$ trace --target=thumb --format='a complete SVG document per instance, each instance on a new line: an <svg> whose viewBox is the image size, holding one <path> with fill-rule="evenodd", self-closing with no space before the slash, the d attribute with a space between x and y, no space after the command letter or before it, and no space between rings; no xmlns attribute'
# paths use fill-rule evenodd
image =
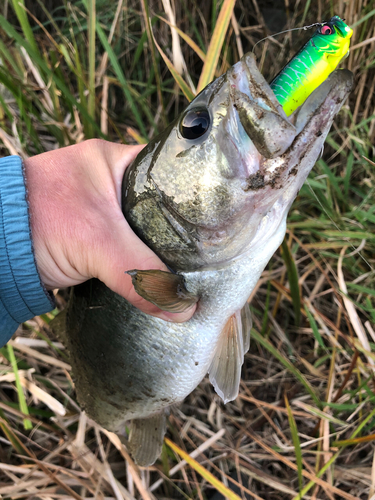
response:
<svg viewBox="0 0 375 500"><path fill-rule="evenodd" d="M168 321L179 322L187 321L194 313L196 305L182 313L172 313L163 311L153 304L142 298L135 290L130 276L126 274L126 271L135 269L140 270L148 270L152 269L168 271L167 267L163 263L149 247L142 242L132 230L123 215L120 210L116 217L111 217L111 226L108 227L97 257L98 261L96 276L115 292L122 296L133 305L146 313Z"/></svg>

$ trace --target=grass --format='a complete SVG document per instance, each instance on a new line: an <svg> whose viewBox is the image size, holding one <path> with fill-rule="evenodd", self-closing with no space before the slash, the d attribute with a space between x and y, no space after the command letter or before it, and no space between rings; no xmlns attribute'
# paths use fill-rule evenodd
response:
<svg viewBox="0 0 375 500"><path fill-rule="evenodd" d="M302 4L293 1L272 11L266 2L238 2L225 1L198 3L191 0L176 1L174 12L167 2L86 0L71 2L37 2L32 6L11 0L0 6L0 155L17 154L25 157L95 136L128 143L146 142L182 111L197 89L232 65L261 38L275 32L339 15L355 28L350 55L344 64L355 74L355 88L329 134L322 159L318 161L290 211L286 241L270 263L251 299L254 327L250 351L245 358L240 394L236 401L223 406L207 379L170 415L167 439L161 459L147 471L137 468L116 436L98 427L81 412L75 400L74 387L63 346L56 341L48 326L52 313L26 322L19 330L10 348L0 351L0 494L5 498L125 498L212 498L216 490L241 498L320 498L371 499L375 493L375 388L374 384L375 344L375 291L374 287L375 245L375 95L375 11L370 2L319 1ZM293 31L256 45L255 52L264 75L270 80L303 43L307 33ZM185 97L170 72L183 68L180 80ZM57 297L59 308L64 306L66 295L63 290ZM192 454L188 465L179 465L179 457ZM172 43L172 27L177 26Z"/></svg>

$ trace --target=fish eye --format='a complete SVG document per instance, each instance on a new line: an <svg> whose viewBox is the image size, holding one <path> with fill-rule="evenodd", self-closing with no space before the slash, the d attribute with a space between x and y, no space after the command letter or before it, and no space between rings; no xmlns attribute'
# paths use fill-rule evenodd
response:
<svg viewBox="0 0 375 500"><path fill-rule="evenodd" d="M210 125L210 117L209 113L207 109L194 109L187 112L184 116L181 122L180 127L180 131L183 137L190 140L196 139L200 137L205 134L208 129Z"/></svg>
<svg viewBox="0 0 375 500"><path fill-rule="evenodd" d="M321 34L326 35L331 35L334 31L332 27L327 24L321 27Z"/></svg>

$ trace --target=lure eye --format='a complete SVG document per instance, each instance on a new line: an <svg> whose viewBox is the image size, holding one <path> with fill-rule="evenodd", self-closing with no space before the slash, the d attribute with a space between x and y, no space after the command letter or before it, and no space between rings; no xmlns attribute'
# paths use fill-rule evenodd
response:
<svg viewBox="0 0 375 500"><path fill-rule="evenodd" d="M200 137L205 134L208 129L210 125L210 117L209 113L207 109L202 109L198 110L192 110L187 112L183 118L180 125L180 131L183 137L190 140L196 139Z"/></svg>
<svg viewBox="0 0 375 500"><path fill-rule="evenodd" d="M324 35L331 35L333 33L333 29L328 25L325 25L321 27L321 33Z"/></svg>

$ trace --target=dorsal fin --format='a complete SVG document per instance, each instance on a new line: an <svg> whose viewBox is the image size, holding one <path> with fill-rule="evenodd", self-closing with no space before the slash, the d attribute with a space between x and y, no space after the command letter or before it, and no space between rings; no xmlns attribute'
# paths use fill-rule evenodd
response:
<svg viewBox="0 0 375 500"><path fill-rule="evenodd" d="M237 310L228 320L221 333L214 355L211 365L208 371L210 380L213 385L215 390L225 403L233 400L238 396L241 373L241 369L244 359L244 355L249 348L250 342L251 317L248 303L241 310Z"/></svg>
<svg viewBox="0 0 375 500"><path fill-rule="evenodd" d="M161 453L163 441L166 430L166 416L164 411L150 417L141 419L136 419L132 420L128 446L128 448L135 462L141 466L149 466L153 464L160 455Z"/></svg>

